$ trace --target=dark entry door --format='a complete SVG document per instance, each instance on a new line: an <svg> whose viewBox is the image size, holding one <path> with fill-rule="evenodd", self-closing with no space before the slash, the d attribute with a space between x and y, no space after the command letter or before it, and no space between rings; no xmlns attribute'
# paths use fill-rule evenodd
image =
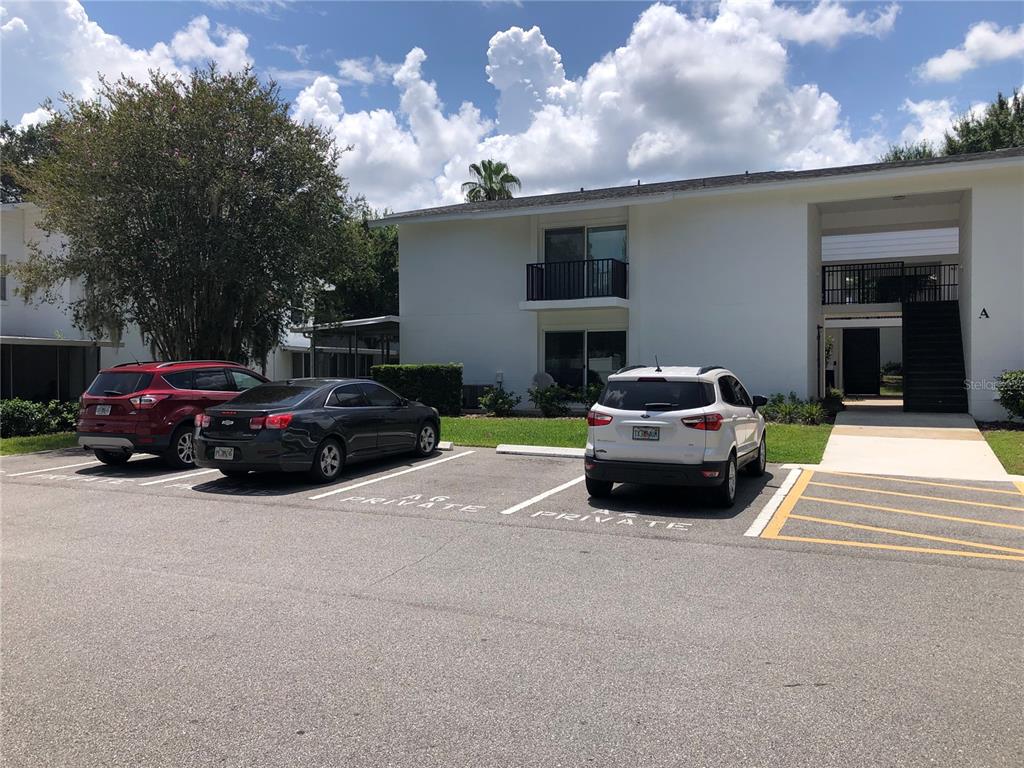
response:
<svg viewBox="0 0 1024 768"><path fill-rule="evenodd" d="M843 388L846 394L855 395L880 395L880 349L878 328L845 328L843 332Z"/></svg>

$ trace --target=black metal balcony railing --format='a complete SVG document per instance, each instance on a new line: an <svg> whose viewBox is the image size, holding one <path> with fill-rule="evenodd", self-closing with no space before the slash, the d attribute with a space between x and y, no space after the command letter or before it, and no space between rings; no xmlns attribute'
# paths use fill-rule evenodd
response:
<svg viewBox="0 0 1024 768"><path fill-rule="evenodd" d="M589 260L537 263L527 265L527 301L577 299L601 297L613 297L628 298L628 264L616 259Z"/></svg>
<svg viewBox="0 0 1024 768"><path fill-rule="evenodd" d="M902 262L877 262L856 264L822 265L822 305L893 303L946 301L958 299L959 277L958 264L906 265Z"/></svg>

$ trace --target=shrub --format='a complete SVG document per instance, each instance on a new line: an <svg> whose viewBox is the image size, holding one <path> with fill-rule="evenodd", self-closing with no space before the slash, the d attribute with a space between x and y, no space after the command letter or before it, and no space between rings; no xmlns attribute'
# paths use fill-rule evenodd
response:
<svg viewBox="0 0 1024 768"><path fill-rule="evenodd" d="M1012 371L1004 371L996 380L996 388L999 395L998 401L1007 411L1011 418L1024 418L1024 370L1016 370Z"/></svg>
<svg viewBox="0 0 1024 768"><path fill-rule="evenodd" d="M76 430L79 406L77 402L51 401L47 403L41 403L15 398L0 401L0 436L5 437L37 435Z"/></svg>
<svg viewBox="0 0 1024 768"><path fill-rule="evenodd" d="M371 377L404 397L421 402L438 409L442 415L457 415L461 414L462 392L462 364L398 364L376 365L371 368Z"/></svg>
<svg viewBox="0 0 1024 768"><path fill-rule="evenodd" d="M505 390L499 387L485 387L483 394L478 398L479 406L487 412L495 416L506 416L510 414L517 405L521 402L522 398L513 392Z"/></svg>
<svg viewBox="0 0 1024 768"><path fill-rule="evenodd" d="M566 416L570 411L568 403L574 398L570 391L555 384L543 388L533 387L528 390L529 399L541 412L544 417Z"/></svg>
<svg viewBox="0 0 1024 768"><path fill-rule="evenodd" d="M812 400L805 401L799 398L795 393L791 392L787 397L778 392L768 397L768 403L759 409L766 421L777 423L790 424L798 423L805 424L820 424L830 419L830 412L825 403Z"/></svg>
<svg viewBox="0 0 1024 768"><path fill-rule="evenodd" d="M881 365L881 375L902 375L903 372L902 363L894 361L887 361Z"/></svg>
<svg viewBox="0 0 1024 768"><path fill-rule="evenodd" d="M798 406L799 410L798 417L800 423L811 425L815 425L820 424L827 420L828 414L825 408L820 403L811 401Z"/></svg>

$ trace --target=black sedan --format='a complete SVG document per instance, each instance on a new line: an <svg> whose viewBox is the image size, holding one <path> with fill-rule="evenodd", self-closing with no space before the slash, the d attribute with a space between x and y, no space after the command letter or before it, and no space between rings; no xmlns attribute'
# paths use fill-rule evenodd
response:
<svg viewBox="0 0 1024 768"><path fill-rule="evenodd" d="M216 468L229 477L240 476L250 471L305 471L315 482L328 482L337 478L346 463L384 455L411 452L425 457L436 449L440 433L438 410L404 398L370 380L309 378L267 383L248 389L229 402L210 408L195 418L195 462L199 467Z"/></svg>

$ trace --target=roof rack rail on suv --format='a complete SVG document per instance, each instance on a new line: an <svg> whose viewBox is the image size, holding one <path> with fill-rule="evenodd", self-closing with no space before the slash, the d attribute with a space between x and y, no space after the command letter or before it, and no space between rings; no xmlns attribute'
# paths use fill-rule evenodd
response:
<svg viewBox="0 0 1024 768"><path fill-rule="evenodd" d="M623 367L619 369L615 372L616 375L633 370L648 367L648 366L641 364L636 364Z"/></svg>
<svg viewBox="0 0 1024 768"><path fill-rule="evenodd" d="M118 364L113 366L113 368L117 368L130 366L151 365L157 361L132 361Z"/></svg>
<svg viewBox="0 0 1024 768"><path fill-rule="evenodd" d="M200 363L210 363L230 365L239 365L233 361L219 360L185 360L183 361L169 361L160 363L156 368L164 368L177 365Z"/></svg>
<svg viewBox="0 0 1024 768"><path fill-rule="evenodd" d="M720 365L710 365L706 366L702 366L698 371L698 375L702 375L709 372L713 370L724 369L724 367Z"/></svg>

